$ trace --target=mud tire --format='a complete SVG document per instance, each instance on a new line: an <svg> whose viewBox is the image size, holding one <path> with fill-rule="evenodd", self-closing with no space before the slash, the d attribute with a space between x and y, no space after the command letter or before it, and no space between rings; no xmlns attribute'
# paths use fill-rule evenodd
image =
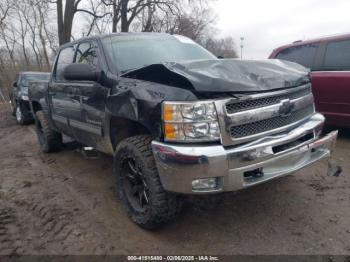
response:
<svg viewBox="0 0 350 262"><path fill-rule="evenodd" d="M116 190L128 213L132 221L141 227L147 229L155 229L160 227L175 219L182 207L182 202L177 195L165 191L161 183L161 182L153 155L151 145L152 137L147 135L140 135L125 139L118 145L115 152L113 170L116 182ZM129 179L124 170L124 166L127 159L133 159L135 166L142 174L141 176L144 181L148 196L149 197L145 198L149 201L145 204L146 208L136 208L130 196L127 185Z"/></svg>

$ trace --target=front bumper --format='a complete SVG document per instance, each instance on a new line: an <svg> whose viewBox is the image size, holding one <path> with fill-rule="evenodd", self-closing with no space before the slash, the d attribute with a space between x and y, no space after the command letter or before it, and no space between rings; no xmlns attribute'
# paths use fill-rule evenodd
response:
<svg viewBox="0 0 350 262"><path fill-rule="evenodd" d="M338 132L334 131L319 139L319 134L322 128L324 121L324 117L320 114L315 114L305 123L287 133L267 137L239 146L227 148L220 145L185 145L167 144L154 141L152 143L153 152L163 187L168 191L187 194L193 194L214 193L238 190L290 174L322 159L330 156L336 140ZM192 185L193 180L216 177L218 182L216 189L204 190L193 190ZM256 173L257 170L260 176L250 175Z"/></svg>

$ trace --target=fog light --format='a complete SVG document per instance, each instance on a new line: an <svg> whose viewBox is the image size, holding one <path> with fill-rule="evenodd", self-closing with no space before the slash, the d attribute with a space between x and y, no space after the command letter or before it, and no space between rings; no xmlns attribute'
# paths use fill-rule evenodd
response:
<svg viewBox="0 0 350 262"><path fill-rule="evenodd" d="M206 179L201 179L193 180L192 183L192 189L195 190L199 191L210 190L214 190L218 188L218 178L204 178Z"/></svg>

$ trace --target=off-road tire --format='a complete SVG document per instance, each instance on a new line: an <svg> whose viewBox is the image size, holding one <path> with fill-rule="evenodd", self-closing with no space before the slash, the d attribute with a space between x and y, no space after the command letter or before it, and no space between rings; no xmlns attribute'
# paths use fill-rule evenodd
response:
<svg viewBox="0 0 350 262"><path fill-rule="evenodd" d="M147 135L140 135L125 139L117 146L114 157L113 172L115 177L117 193L127 210L128 214L132 221L141 227L147 229L156 229L174 219L180 211L182 206L182 201L174 194L165 191L161 183L153 155L151 145L152 138ZM126 190L125 182L128 179L123 175L122 166L125 160L125 159L133 158L136 164L142 172L142 176L147 185L148 197L148 203L144 212L134 208L128 197Z"/></svg>
<svg viewBox="0 0 350 262"><path fill-rule="evenodd" d="M36 127L36 131L38 138L39 143L43 152L48 153L58 151L62 148L62 134L55 131L50 128L47 117L44 113L43 111L40 111L36 112L36 119L35 123Z"/></svg>
<svg viewBox="0 0 350 262"><path fill-rule="evenodd" d="M27 125L33 123L33 118L30 111L26 107L21 101L17 101L15 108L14 106L16 121L19 125Z"/></svg>

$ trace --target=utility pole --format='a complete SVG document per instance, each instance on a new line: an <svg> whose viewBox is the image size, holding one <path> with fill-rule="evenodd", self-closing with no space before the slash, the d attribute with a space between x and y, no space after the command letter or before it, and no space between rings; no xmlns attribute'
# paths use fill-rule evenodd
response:
<svg viewBox="0 0 350 262"><path fill-rule="evenodd" d="M244 37L240 37L241 43L240 47L241 51L241 56L240 57L242 61L243 58L243 52L244 44L243 46Z"/></svg>

